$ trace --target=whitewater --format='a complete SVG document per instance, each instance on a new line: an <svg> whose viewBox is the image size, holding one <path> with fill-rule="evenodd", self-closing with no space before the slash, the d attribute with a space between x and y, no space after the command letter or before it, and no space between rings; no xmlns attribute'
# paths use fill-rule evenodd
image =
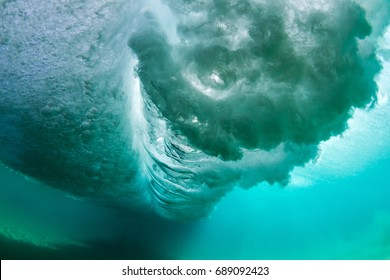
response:
<svg viewBox="0 0 390 280"><path fill-rule="evenodd" d="M389 56L382 43L389 21L390 6L387 0L365 1L252 0L242 1L131 1L21 1L4 1L0 2L0 161L6 166L30 178L84 200L91 200L132 211L155 211L164 217L177 221L191 221L207 217L224 196L236 188L248 189L264 183L290 186L292 170L317 162L321 157L320 146L333 138L344 134L358 109L371 110L381 101L377 81Z"/></svg>

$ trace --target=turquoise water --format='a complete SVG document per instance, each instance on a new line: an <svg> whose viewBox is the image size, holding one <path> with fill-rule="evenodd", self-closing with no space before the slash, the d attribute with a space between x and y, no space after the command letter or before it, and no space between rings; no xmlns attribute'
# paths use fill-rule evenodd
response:
<svg viewBox="0 0 390 280"><path fill-rule="evenodd" d="M195 223L178 224L165 221L155 216L131 215L115 209L105 208L95 204L79 201L25 179L21 176L2 167L0 176L5 182L1 189L1 222L0 234L4 237L0 245L8 250L16 250L0 253L7 258L118 258L231 259L390 259L390 202L389 176L390 154L387 146L378 144L388 138L375 137L371 141L381 148L370 150L360 149L358 144L353 152L359 160L345 157L345 162L338 161L338 166L334 166L330 159L325 158L315 165L297 171L297 184L286 187L263 185L247 190L237 189L222 200L210 217ZM390 132L386 127L386 118L375 119L384 135L388 136ZM382 109L389 119L389 108L386 104ZM342 145L343 140L348 141L347 136L336 143ZM377 115L375 111L366 114Z"/></svg>
<svg viewBox="0 0 390 280"><path fill-rule="evenodd" d="M363 175L345 179L315 185L309 188L299 189L270 189L266 185L258 190L244 191L239 191L224 201L210 220L202 224L188 249L181 251L186 258L237 259L389 259L390 249L389 231L390 227L388 178L385 174L389 160L378 163Z"/></svg>
<svg viewBox="0 0 390 280"><path fill-rule="evenodd" d="M327 6L315 1L208 1L202 3L183 1L90 1L62 3L56 1L0 1L0 258L6 259L390 259L390 147L388 143L390 136L390 60L390 6L387 0L367 1L328 1Z"/></svg>

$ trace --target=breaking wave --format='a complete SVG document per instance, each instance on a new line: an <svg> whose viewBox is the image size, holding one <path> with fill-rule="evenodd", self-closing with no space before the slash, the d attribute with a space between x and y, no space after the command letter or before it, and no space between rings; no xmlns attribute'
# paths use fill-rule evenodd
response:
<svg viewBox="0 0 390 280"><path fill-rule="evenodd" d="M178 220L192 220L208 215L221 198L235 186L250 188L261 182L287 184L292 170L318 158L320 143L344 132L356 108L373 108L377 99L376 77L382 68L378 54L378 41L386 28L390 8L386 0L368 1L251 0L145 1L17 1L0 1L0 160L6 165L51 186L81 196L100 200L108 204L132 207L154 207L161 215Z"/></svg>

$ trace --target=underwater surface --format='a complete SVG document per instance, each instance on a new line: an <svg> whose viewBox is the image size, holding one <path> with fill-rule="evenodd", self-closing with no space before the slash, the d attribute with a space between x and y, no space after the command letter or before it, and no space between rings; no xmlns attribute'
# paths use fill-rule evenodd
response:
<svg viewBox="0 0 390 280"><path fill-rule="evenodd" d="M386 0L365 1L254 0L142 1L133 0L105 1L82 1L0 0L0 258L5 259L390 259L390 126L390 2Z"/></svg>

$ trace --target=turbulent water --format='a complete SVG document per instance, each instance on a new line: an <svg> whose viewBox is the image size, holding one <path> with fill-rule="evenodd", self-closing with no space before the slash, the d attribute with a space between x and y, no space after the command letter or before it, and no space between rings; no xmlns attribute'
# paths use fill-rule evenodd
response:
<svg viewBox="0 0 390 280"><path fill-rule="evenodd" d="M233 209L238 205L245 205L237 188L251 189L248 193L261 190L265 198L274 195L266 191L273 184L285 186L280 195L297 186L307 186L336 175L327 175L333 166L340 165L349 157L355 157L360 145L376 133L384 139L390 135L382 127L374 133L368 129L366 116L357 109L372 111L365 114L384 120L389 119L388 109L376 109L387 103L388 82L389 34L385 35L390 18L390 5L387 0L365 1L254 0L142 1L64 1L0 1L0 161L6 166L28 177L30 182L6 180L17 175L2 167L4 212L10 211L5 196L20 197L11 191L11 184L34 184L31 201L40 193L48 198L43 200L47 209L54 206L49 197L61 201L63 218L74 203L81 207L79 221L90 217L86 210L97 213L93 221L103 212L110 217L101 218L107 222L113 219L119 224L123 221L112 213L108 214L102 209L102 204L133 217L125 223L129 229L138 226L143 218L132 218L142 213L161 227L171 227L170 223L154 216L153 212L174 221L192 221L208 217L224 196L228 200L220 208ZM0 232L8 238L20 240L21 225L12 225L12 216L4 215L4 222L10 229ZM350 135L364 126L358 137L351 136L344 142L335 139L341 135ZM290 199L279 201L274 197L271 201L291 205ZM365 148L376 146L382 152L384 145L378 142ZM49 189L38 184L61 190L47 195ZM98 201L100 206L83 206ZM71 232L64 239L81 233ZM350 167L341 170L344 174L350 172ZM151 231L152 223L143 227ZM306 196L315 199L317 193ZM367 158L356 162L370 162ZM348 139L355 139L350 146Z"/></svg>

